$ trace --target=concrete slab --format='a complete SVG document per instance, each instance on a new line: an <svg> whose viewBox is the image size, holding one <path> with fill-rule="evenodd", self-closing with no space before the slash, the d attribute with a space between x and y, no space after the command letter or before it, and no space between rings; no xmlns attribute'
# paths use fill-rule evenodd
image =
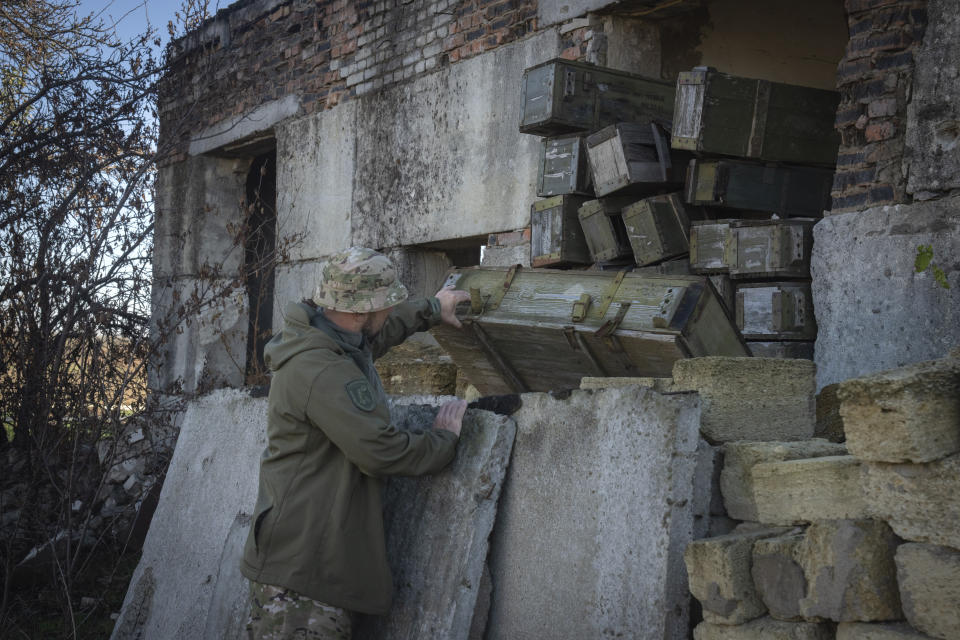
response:
<svg viewBox="0 0 960 640"><path fill-rule="evenodd" d="M523 408L513 416L518 424L517 438L491 544L490 557L493 593L486 640L529 638L575 639L617 636L651 640L687 638L689 597L682 555L686 544L693 538L695 494L709 496L710 486L693 486L696 476L709 483L710 473L696 474L696 461L710 458L698 453L699 399L695 394L663 394L637 386L590 391L575 391L559 397L539 393L523 395ZM698 502L708 510L709 498Z"/></svg>
<svg viewBox="0 0 960 640"><path fill-rule="evenodd" d="M867 463L863 465L862 485L864 497L871 516L887 521L898 535L907 540L948 546L960 550L960 453L937 461L925 464L899 464Z"/></svg>
<svg viewBox="0 0 960 640"><path fill-rule="evenodd" d="M471 409L466 417L456 458L450 467L435 476L415 478L391 478L386 488L384 516L387 539L387 551L394 579L394 599L391 611L385 616L359 616L354 631L354 640L424 639L452 640L468 638L481 587L490 536L497 510L497 504L516 432L516 423L509 417ZM395 410L402 418L393 422L399 427L417 428L433 422L436 408L413 405Z"/></svg>
<svg viewBox="0 0 960 640"><path fill-rule="evenodd" d="M248 608L248 585L238 568L256 495L259 458L265 444L267 398L254 398L240 390L220 390L189 403L182 424L179 439L147 538L112 639L239 640L243 634ZM486 412L470 411L465 419L458 456L450 467L430 478L400 479L387 489L387 534L397 582L394 613L380 621L375 636L364 636L366 627L361 625L355 637L467 638L476 602L496 504L515 429L511 419ZM411 427L432 421L434 409L397 404L392 408L395 424ZM437 566L443 566L447 581L438 580Z"/></svg>
<svg viewBox="0 0 960 640"><path fill-rule="evenodd" d="M772 618L785 621L802 621L803 617L800 610L800 601L807 593L807 583L802 569L795 561L796 551L803 539L803 533L795 533L756 541L753 547L751 573L756 591Z"/></svg>
<svg viewBox="0 0 960 640"><path fill-rule="evenodd" d="M960 297L955 293L960 284L960 264L954 258L960 254L960 196L905 205L878 207L863 211L828 216L814 225L814 245L811 262L812 288L818 331L815 352L818 389L835 382L940 357L960 343ZM944 289L935 283L929 269L919 274L915 272L916 248L921 245L931 245L935 261L945 271L951 290Z"/></svg>
<svg viewBox="0 0 960 640"><path fill-rule="evenodd" d="M224 119L191 139L189 151L192 156L213 151L223 146L270 133L276 124L295 115L299 110L299 97L291 94L279 99L264 103L244 114Z"/></svg>
<svg viewBox="0 0 960 640"><path fill-rule="evenodd" d="M140 638L163 639L240 638L227 632L241 631L246 618L239 627L232 618L240 611L247 611L247 586L237 568L249 518L248 511L256 500L258 459L265 444L267 398L254 398L239 390L219 390L188 404L176 447L137 569L134 573L112 639L117 640Z"/></svg>
<svg viewBox="0 0 960 640"><path fill-rule="evenodd" d="M529 223L529 203L534 199L540 143L537 137L518 133L521 93L518 86L524 69L557 56L560 38L554 30L548 30L417 78L358 99L357 122L365 131L357 140L353 185L352 242L359 245L385 247L473 237L523 228Z"/></svg>

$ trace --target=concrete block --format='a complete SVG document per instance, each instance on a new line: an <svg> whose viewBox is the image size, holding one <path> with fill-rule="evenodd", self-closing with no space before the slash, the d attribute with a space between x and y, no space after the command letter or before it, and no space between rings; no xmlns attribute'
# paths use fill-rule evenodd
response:
<svg viewBox="0 0 960 640"><path fill-rule="evenodd" d="M788 621L801 621L803 617L800 610L800 601L807 593L807 583L802 569L795 560L796 552L803 538L802 532L759 540L754 544L752 558L751 573L757 593L773 619Z"/></svg>
<svg viewBox="0 0 960 640"><path fill-rule="evenodd" d="M960 453L935 462L915 465L874 463L864 463L863 486L864 497L872 517L886 520L897 534L907 540L948 546L960 550Z"/></svg>
<svg viewBox="0 0 960 640"><path fill-rule="evenodd" d="M733 533L724 536L693 541L687 547L684 554L691 594L699 600L702 606L704 621L716 624L737 625L764 615L767 610L756 591L751 574L752 551L755 542L763 538L784 534L784 528L768 528L749 532Z"/></svg>
<svg viewBox="0 0 960 640"><path fill-rule="evenodd" d="M720 486L727 513L730 517L747 521L757 521L759 517L754 496L753 466L762 463L830 456L844 455L847 451L843 445L828 442L819 438L796 442L733 442L724 445L724 465L720 475Z"/></svg>
<svg viewBox="0 0 960 640"><path fill-rule="evenodd" d="M914 628L932 637L944 640L954 640L960 637L960 551L940 546L916 543L907 543L898 547L895 558L901 599L905 617Z"/></svg>
<svg viewBox="0 0 960 640"><path fill-rule="evenodd" d="M906 205L886 206L825 217L814 226L814 243L811 261L812 291L818 329L815 351L818 388L848 379L940 357L960 343L960 296L955 294L960 282L960 263L950 257L960 255L960 197L949 197ZM930 245L934 253L934 261L945 270L951 289L944 289L935 283L930 271L915 273L915 261L919 245Z"/></svg>
<svg viewBox="0 0 960 640"><path fill-rule="evenodd" d="M694 394L663 395L647 388L635 386L594 391L574 391L564 398L539 393L523 394L523 407L513 416L519 427L491 545L490 561L494 589L486 640L526 638L578 639L604 636L669 639L687 638L689 597L682 550L693 539L695 494L709 493L709 487L694 486L694 479L711 476L697 471L699 435L699 398Z"/></svg>
<svg viewBox="0 0 960 640"><path fill-rule="evenodd" d="M836 640L931 640L929 636L920 633L905 623L889 623L885 624L852 622L854 623L841 623L837 625Z"/></svg>
<svg viewBox="0 0 960 640"><path fill-rule="evenodd" d="M792 524L829 519L854 519L867 517L867 509L860 486L860 461L851 456L829 456L817 458L757 464L753 468L754 493L759 521L769 524Z"/></svg>
<svg viewBox="0 0 960 640"><path fill-rule="evenodd" d="M580 389L598 389L614 387L633 386L633 385L649 387L662 393L671 390L672 384L672 378L637 377L581 377Z"/></svg>
<svg viewBox="0 0 960 640"><path fill-rule="evenodd" d="M357 640L385 640L415 638L442 640L468 638L478 599L499 497L516 432L516 424L512 418L483 411L471 411L467 414L454 462L441 473L430 477L392 478L388 481L384 499L384 520L387 550L394 581L394 598L391 610L386 616L357 616L353 637ZM433 422L437 408L414 405L394 408L394 424L400 428L417 428Z"/></svg>
<svg viewBox="0 0 960 640"><path fill-rule="evenodd" d="M833 383L822 388L815 396L816 414L815 437L827 439L832 442L844 442L846 438L842 416L840 414L840 403L837 397L837 389L840 383Z"/></svg>
<svg viewBox="0 0 960 640"><path fill-rule="evenodd" d="M291 93L279 99L263 103L247 113L223 119L197 135L190 141L189 154L196 155L207 153L225 145L268 134L278 123L297 114L300 106L298 96Z"/></svg>
<svg viewBox="0 0 960 640"><path fill-rule="evenodd" d="M883 462L929 462L960 451L960 361L949 357L842 382L837 391L850 453L864 460Z"/></svg>
<svg viewBox="0 0 960 640"><path fill-rule="evenodd" d="M766 441L788 441L810 439L814 431L814 381L815 367L811 361L761 358L706 357L680 360L673 366L674 390L694 390L699 392L703 399L701 431L706 438L714 443L741 440Z"/></svg>
<svg viewBox="0 0 960 640"><path fill-rule="evenodd" d="M833 520L816 522L809 527L797 550L796 558L806 577L808 588L806 597L800 600L800 611L805 618L818 617L840 622L898 620L903 618L897 586L894 552L900 541L887 524L880 520Z"/></svg>
<svg viewBox="0 0 960 640"><path fill-rule="evenodd" d="M742 625L734 626L713 624L706 622L699 624L694 630L693 636L694 640L834 640L832 625L806 622L788 622L776 620L768 617L764 617L753 620Z"/></svg>
<svg viewBox="0 0 960 640"><path fill-rule="evenodd" d="M188 403L175 450L137 569L134 573L112 639L121 640L140 638L190 640L207 638L240 639L249 608L247 582L239 572L239 562L256 496L258 459L266 443L267 397L253 398L241 390L220 390ZM496 504L515 429L511 419L486 412L468 411L454 463L433 477L393 479L386 491L387 538L397 584L394 610L377 631L379 637L467 638L473 615ZM436 412L419 406L391 406L394 421L399 427L422 426ZM443 581L433 557L444 557ZM359 640L367 627L360 623L356 636Z"/></svg>

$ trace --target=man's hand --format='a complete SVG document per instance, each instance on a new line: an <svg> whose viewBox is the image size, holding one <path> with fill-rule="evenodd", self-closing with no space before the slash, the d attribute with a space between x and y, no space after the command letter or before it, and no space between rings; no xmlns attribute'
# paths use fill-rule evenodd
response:
<svg viewBox="0 0 960 640"><path fill-rule="evenodd" d="M471 300L469 292L455 289L451 285L442 289L436 293L436 297L439 301L441 306L441 317L442 321L457 328L462 326L455 313L455 309L458 303Z"/></svg>
<svg viewBox="0 0 960 640"><path fill-rule="evenodd" d="M467 405L467 401L458 399L446 403L442 405L434 421L433 428L447 430L453 432L459 437L462 426L462 419L465 413Z"/></svg>

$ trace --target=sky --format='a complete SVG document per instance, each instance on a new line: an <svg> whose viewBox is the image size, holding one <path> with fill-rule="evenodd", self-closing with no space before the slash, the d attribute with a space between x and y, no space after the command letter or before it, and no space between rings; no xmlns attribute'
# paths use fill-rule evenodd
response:
<svg viewBox="0 0 960 640"><path fill-rule="evenodd" d="M155 29L164 46L168 40L167 22L174 19L175 12L179 10L183 0L81 0L78 10L81 16L91 13L101 14L105 22L118 21L118 34L124 41L144 32L149 24ZM210 13L214 15L218 6L221 8L229 4L234 0L210 0Z"/></svg>

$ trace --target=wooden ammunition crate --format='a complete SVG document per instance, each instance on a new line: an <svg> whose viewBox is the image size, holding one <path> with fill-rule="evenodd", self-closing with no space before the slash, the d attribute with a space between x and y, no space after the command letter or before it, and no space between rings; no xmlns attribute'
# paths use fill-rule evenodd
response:
<svg viewBox="0 0 960 640"><path fill-rule="evenodd" d="M673 83L588 64L561 59L555 59L527 69L524 73L522 83L522 104L519 130L524 133L548 136L568 133L593 131L617 122L647 119L660 119L668 122L672 116L675 91Z"/></svg>
<svg viewBox="0 0 960 640"><path fill-rule="evenodd" d="M833 91L734 76L702 67L679 74L673 121L672 145L676 148L700 152L789 163L835 165L840 139L834 125L840 95Z"/></svg>
<svg viewBox="0 0 960 640"><path fill-rule="evenodd" d="M730 225L737 220L725 219L719 220L692 221L689 230L689 259L692 272L700 274L715 274L728 273L736 258L731 239Z"/></svg>
<svg viewBox="0 0 960 640"><path fill-rule="evenodd" d="M690 155L671 151L668 134L657 123L645 122L641 123L616 123L588 136L585 141L596 196L604 196L615 192L626 193L648 194L681 187Z"/></svg>
<svg viewBox="0 0 960 640"><path fill-rule="evenodd" d="M633 197L611 197L607 198L587 201L579 208L578 217L591 255L594 262L607 262L629 258L632 259L632 251L621 213L623 208L635 201Z"/></svg>
<svg viewBox="0 0 960 640"><path fill-rule="evenodd" d="M731 318L701 276L643 276L623 271L563 271L539 269L473 267L453 270L446 283L471 293L472 300L457 309L465 328L458 330L443 324L431 330L440 344L483 395L578 388L583 376L636 376L669 377L676 359L709 355L748 356L750 352L735 329Z"/></svg>
<svg viewBox="0 0 960 640"><path fill-rule="evenodd" d="M793 340L816 340L816 328L810 282L771 282L764 283L736 284L736 323L744 338L750 340L770 341Z"/></svg>
<svg viewBox="0 0 960 640"><path fill-rule="evenodd" d="M687 254L689 250L689 236L690 220L680 194L674 193L646 198L626 207L622 211L622 217L637 266L644 266Z"/></svg>
<svg viewBox="0 0 960 640"><path fill-rule="evenodd" d="M810 341L748 341L747 344L751 352L754 357L806 359L810 360L814 360L814 342Z"/></svg>
<svg viewBox="0 0 960 640"><path fill-rule="evenodd" d="M571 194L586 195L590 196L594 194L589 166L582 136L564 136L553 138L543 138L541 148L541 154L538 173L537 194L542 197Z"/></svg>
<svg viewBox="0 0 960 640"><path fill-rule="evenodd" d="M810 278L810 260L813 238L813 220L791 219L762 220L740 220L730 223L729 239L732 245L733 261L729 270L731 278Z"/></svg>
<svg viewBox="0 0 960 640"><path fill-rule="evenodd" d="M689 162L686 183L686 201L691 204L725 207L775 213L782 217L795 217L818 218L830 207L833 170L812 167L770 166L745 161L696 159Z"/></svg>
<svg viewBox="0 0 960 640"><path fill-rule="evenodd" d="M593 260L585 239L578 215L578 208L589 199L583 196L569 195L562 195L535 202L531 207L531 263L533 267L562 266L581 264L591 264Z"/></svg>

